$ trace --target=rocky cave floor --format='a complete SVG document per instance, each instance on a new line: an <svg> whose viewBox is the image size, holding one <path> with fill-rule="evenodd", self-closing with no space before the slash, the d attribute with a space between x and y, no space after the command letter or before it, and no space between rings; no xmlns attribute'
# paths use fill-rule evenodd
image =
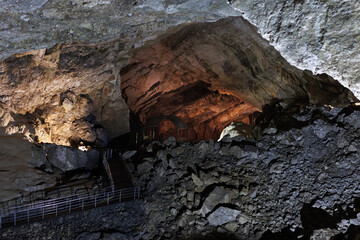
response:
<svg viewBox="0 0 360 240"><path fill-rule="evenodd" d="M7 228L1 230L1 239L358 239L360 235L360 205L359 164L360 111L354 107L340 108L321 107L317 108L308 107L293 115L279 114L262 133L262 138L256 141L239 136L234 138L225 138L220 142L213 141L193 143L182 142L178 143L172 137L163 142L152 142L145 149L153 157L145 157L141 163L137 165L137 179L142 188L142 199L132 202L122 203L28 224ZM276 122L286 118L292 127L287 130L276 127Z"/></svg>

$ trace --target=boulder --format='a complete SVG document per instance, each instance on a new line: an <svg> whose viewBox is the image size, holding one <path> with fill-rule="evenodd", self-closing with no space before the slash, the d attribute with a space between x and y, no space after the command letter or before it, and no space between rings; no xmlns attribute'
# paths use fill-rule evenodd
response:
<svg viewBox="0 0 360 240"><path fill-rule="evenodd" d="M48 159L52 166L53 166L59 169L63 172L64 172L81 168L86 168L90 169L94 168L94 162L89 162L92 164L89 164L87 153L79 150L68 147L52 145L47 153L48 155Z"/></svg>
<svg viewBox="0 0 360 240"><path fill-rule="evenodd" d="M241 122L232 122L230 125L225 128L224 129L221 133L220 137L218 141L230 142L234 140L238 141L242 141L244 140L257 138L253 129L254 126L245 124Z"/></svg>
<svg viewBox="0 0 360 240"><path fill-rule="evenodd" d="M173 137L170 137L164 141L163 142L163 146L168 146L166 147L172 146L176 146L176 138L172 136Z"/></svg>
<svg viewBox="0 0 360 240"><path fill-rule="evenodd" d="M4 136L0 135L0 202L4 202L20 196L25 196L30 192L42 190L54 186L56 183L56 174L48 174L48 172L52 172L51 166L47 160L45 154L41 148L35 146L26 140L23 135L18 134L10 136ZM0 133L3 128L0 127Z"/></svg>
<svg viewBox="0 0 360 240"><path fill-rule="evenodd" d="M132 158L131 157L135 155L137 152L136 150L131 150L133 151L126 151L122 156L122 157L124 160L128 160Z"/></svg>
<svg viewBox="0 0 360 240"><path fill-rule="evenodd" d="M219 226L236 220L236 219L240 213L238 210L236 210L224 207L219 207L219 208L212 213L211 213L207 219L210 225L215 226Z"/></svg>
<svg viewBox="0 0 360 240"><path fill-rule="evenodd" d="M142 163L137 166L137 169L138 173L140 176L143 175L148 172L153 168L152 164L147 161L143 163Z"/></svg>
<svg viewBox="0 0 360 240"><path fill-rule="evenodd" d="M227 190L223 188L217 186L208 196L204 202L200 210L200 212L204 217L207 213L211 212L214 207L219 204L224 203L231 203L231 201L232 199L237 197L237 194L230 190Z"/></svg>
<svg viewBox="0 0 360 240"><path fill-rule="evenodd" d="M340 233L338 230L334 229L325 228L327 229L322 229L314 230L313 234L311 235L310 240L330 240L334 238L334 236Z"/></svg>

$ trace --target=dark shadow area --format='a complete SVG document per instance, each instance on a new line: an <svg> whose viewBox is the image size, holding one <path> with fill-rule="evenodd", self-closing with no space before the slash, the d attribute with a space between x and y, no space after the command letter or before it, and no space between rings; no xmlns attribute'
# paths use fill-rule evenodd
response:
<svg viewBox="0 0 360 240"><path fill-rule="evenodd" d="M304 239L302 238L297 238L301 235L301 231L300 229L296 229L293 233L290 229L291 228L285 228L281 230L281 232L274 233L270 231L269 230L264 233L260 239L261 240L289 240L300 239Z"/></svg>
<svg viewBox="0 0 360 240"><path fill-rule="evenodd" d="M235 236L234 234L226 233L213 232L202 236L203 235L196 235L184 238L175 238L175 240L242 240L246 238L240 238Z"/></svg>
<svg viewBox="0 0 360 240"><path fill-rule="evenodd" d="M304 236L305 238L310 237L311 233L315 230L317 229L328 228L336 228L337 224L337 219L326 212L326 211L319 208L314 208L310 206L313 204L305 204L301 210L300 212L302 225L304 229Z"/></svg>
<svg viewBox="0 0 360 240"><path fill-rule="evenodd" d="M357 226L351 225L346 233L342 233L338 234L332 239L330 240L359 240L360 238L360 226Z"/></svg>

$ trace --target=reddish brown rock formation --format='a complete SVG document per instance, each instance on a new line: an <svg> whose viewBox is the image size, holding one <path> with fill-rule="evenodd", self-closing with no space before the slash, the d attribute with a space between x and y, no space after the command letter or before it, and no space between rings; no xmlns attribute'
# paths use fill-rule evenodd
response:
<svg viewBox="0 0 360 240"><path fill-rule="evenodd" d="M147 120L157 116L173 115L179 117L187 123L189 128L189 140L196 140L214 138L218 138L223 128L233 121L249 122L248 115L256 111L261 111L262 106L276 98L287 104L298 99L316 104L342 104L354 98L352 94L338 83L329 77L316 76L293 67L257 33L255 28L242 18L230 18L213 23L189 25L155 45L138 51L127 66L121 70L121 88L130 110L137 114L141 122L145 124Z"/></svg>
<svg viewBox="0 0 360 240"><path fill-rule="evenodd" d="M110 42L90 45L78 44L62 44L46 50L38 50L11 57L0 62L0 126L6 127L7 134L21 132L38 142L50 142L62 145L69 145L73 142L83 141L93 143L106 138L103 131L96 126L103 126L111 138L129 131L129 109L137 116L142 124L157 116L176 116L185 121L188 127L188 140L195 140L217 138L224 127L233 121L242 121L247 123L249 114L258 111L274 97L286 104L297 99L308 100L312 103L334 105L346 102L354 96L349 91L326 75L316 76L291 66L257 33L255 28L242 18L229 18L213 23L203 23L186 25L176 32L173 30L150 45L150 41L127 62L135 50L117 40ZM172 128L168 126L161 126L160 133L165 137L169 135ZM123 100L120 88L120 82L123 93L127 103Z"/></svg>

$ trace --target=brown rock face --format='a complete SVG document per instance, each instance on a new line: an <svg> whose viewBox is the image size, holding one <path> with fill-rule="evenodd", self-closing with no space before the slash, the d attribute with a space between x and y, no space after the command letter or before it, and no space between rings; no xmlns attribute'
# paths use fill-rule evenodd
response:
<svg viewBox="0 0 360 240"><path fill-rule="evenodd" d="M144 125L149 119L160 116L175 116L186 122L189 128L189 140L218 138L223 128L233 121L242 121L249 124L248 116L256 111L261 111L262 106L268 103L275 98L287 103L297 100L308 101L315 104L331 104L336 105L346 103L355 98L350 92L328 76L315 76L306 71L302 71L290 65L257 33L255 28L242 18L227 18L214 23L200 24L193 24L186 26L176 33L164 39L159 43L139 51L135 54L128 65L121 72L121 88L130 110L134 112ZM165 128L160 125L159 129Z"/></svg>
<svg viewBox="0 0 360 240"><path fill-rule="evenodd" d="M54 143L61 145L68 145L82 141L103 144L107 142L106 135L113 137L128 131L128 110L121 96L119 85L118 69L119 59L114 60L123 49L117 41L98 45L83 45L79 44L65 45L58 45L50 49L30 52L22 55L17 55L0 62L0 87L1 91L0 104L4 112L14 117L5 123L3 118L2 126L6 126L8 133L12 133L10 125L18 127L12 132L23 132L37 142ZM106 134L103 128L108 130Z"/></svg>
<svg viewBox="0 0 360 240"><path fill-rule="evenodd" d="M240 17L224 19L214 23L205 23L191 24L173 29L153 43L148 42L142 49L134 50L120 39L104 43L86 45L77 43L57 45L50 49L34 51L19 55L15 55L0 62L0 126L5 127L7 134L22 132L34 141L64 145L75 145L81 141L98 144L105 144L108 139L129 131L129 109L137 116L142 124L146 124L148 120L161 116L176 116L186 123L188 129L186 134L188 140L218 138L223 128L234 120L249 123L249 116L276 97L285 103L300 99L317 104L330 104L335 105L347 102L354 97L349 91L326 75L316 76L291 66L265 41L247 21ZM174 129L166 121L160 124L160 133L165 139ZM129 57L136 51L129 63ZM121 91L123 91L126 104L123 98Z"/></svg>

